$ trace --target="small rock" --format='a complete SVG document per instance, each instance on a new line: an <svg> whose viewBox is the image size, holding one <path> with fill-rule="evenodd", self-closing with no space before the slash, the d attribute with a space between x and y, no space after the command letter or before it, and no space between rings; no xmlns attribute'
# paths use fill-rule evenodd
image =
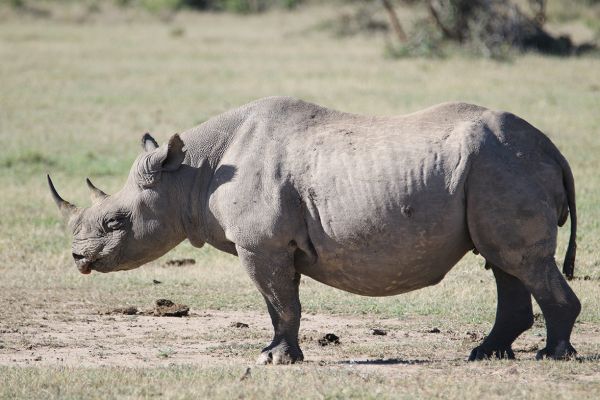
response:
<svg viewBox="0 0 600 400"><path fill-rule="evenodd" d="M154 316L177 317L187 316L189 313L189 306L181 304L176 304L170 300L166 299L158 299L153 313Z"/></svg>
<svg viewBox="0 0 600 400"><path fill-rule="evenodd" d="M371 331L372 335L384 336L388 334L387 333L385 330L374 328L375 329L371 329Z"/></svg>
<svg viewBox="0 0 600 400"><path fill-rule="evenodd" d="M165 263L166 266L178 266L176 267L191 265L195 264L195 260L193 259L172 259L174 260L170 260Z"/></svg>
<svg viewBox="0 0 600 400"><path fill-rule="evenodd" d="M239 328L249 328L249 325L245 323L241 322L235 322L231 324L232 327Z"/></svg>
<svg viewBox="0 0 600 400"><path fill-rule="evenodd" d="M428 331L430 333L439 333L441 332L439 328L436 327Z"/></svg>
<svg viewBox="0 0 600 400"><path fill-rule="evenodd" d="M332 333L328 333L318 340L318 344L322 346L326 346L331 344L338 345L340 344L339 337L336 335Z"/></svg>

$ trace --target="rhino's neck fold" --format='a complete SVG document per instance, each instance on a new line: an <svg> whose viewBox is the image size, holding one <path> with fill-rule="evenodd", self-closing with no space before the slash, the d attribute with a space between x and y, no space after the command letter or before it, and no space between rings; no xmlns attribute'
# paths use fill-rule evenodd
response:
<svg viewBox="0 0 600 400"><path fill-rule="evenodd" d="M208 163L203 159L197 167L186 167L190 170L184 175L188 175L185 179L184 188L181 208L182 226L187 238L192 245L196 247L202 247L206 242L208 238L206 227L206 222L204 217L206 205L206 196L202 195L207 191L207 184L210 180L210 176Z"/></svg>

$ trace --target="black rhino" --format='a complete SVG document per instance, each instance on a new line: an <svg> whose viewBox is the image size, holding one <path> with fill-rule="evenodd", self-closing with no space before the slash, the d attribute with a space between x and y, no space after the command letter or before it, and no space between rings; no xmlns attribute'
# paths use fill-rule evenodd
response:
<svg viewBox="0 0 600 400"><path fill-rule="evenodd" d="M447 103L404 116L372 117L343 113L289 97L274 97L258 100L213 118L192 130L171 137L167 145L159 146L148 133L142 139L144 152L136 158L123 189L110 197L87 181L95 203L89 208L78 208L60 198L48 177L53 197L68 221L74 236L72 250L76 265L82 273L131 270L164 254L186 238L197 248L207 243L225 252L236 254L266 301L274 328L273 341L259 354L258 363L291 363L304 360L298 341L301 310L298 291L301 274L334 287L366 296L395 295L438 283L468 251L479 251L493 271L498 289L497 317L491 333L470 354L471 361L492 356L514 358L510 344L533 323L532 294L543 311L547 327L546 346L537 357L566 358L576 353L569 338L581 304L554 262L558 230L571 215L571 234L563 271L570 278L574 272L576 221L574 181L567 161L543 133L514 115L463 103Z"/></svg>

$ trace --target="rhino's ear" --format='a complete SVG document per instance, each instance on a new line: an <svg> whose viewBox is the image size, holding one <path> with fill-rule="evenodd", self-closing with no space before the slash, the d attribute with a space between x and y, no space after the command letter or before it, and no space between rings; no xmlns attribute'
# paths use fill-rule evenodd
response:
<svg viewBox="0 0 600 400"><path fill-rule="evenodd" d="M143 171L141 171L142 180L141 185L144 187L151 187L160 180L161 174L163 172L171 172L177 170L181 165L185 157L185 153L184 144L179 135L175 134L170 139L167 145L160 147L150 154L148 156L147 161L143 165Z"/></svg>
<svg viewBox="0 0 600 400"><path fill-rule="evenodd" d="M162 171L173 171L178 169L184 160L185 156L184 144L182 140L178 134L174 134L170 139L165 149L161 152L160 169Z"/></svg>
<svg viewBox="0 0 600 400"><path fill-rule="evenodd" d="M141 143L143 148L145 152L150 152L155 150L159 147L157 142L156 141L149 133L145 133L142 138Z"/></svg>

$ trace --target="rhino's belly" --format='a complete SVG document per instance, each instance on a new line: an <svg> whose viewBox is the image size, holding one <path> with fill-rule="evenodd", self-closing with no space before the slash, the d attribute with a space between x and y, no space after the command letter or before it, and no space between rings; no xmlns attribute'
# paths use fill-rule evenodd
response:
<svg viewBox="0 0 600 400"><path fill-rule="evenodd" d="M300 272L328 285L354 293L373 296L393 295L417 289L437 283L473 246L468 232L464 204L460 196L443 196L435 200L416 202L412 213L396 209L392 209L385 212L364 209L333 216L329 213L320 212L320 221L307 218L309 235L317 257L314 263L297 266ZM319 223L325 217L328 224Z"/></svg>
<svg viewBox="0 0 600 400"><path fill-rule="evenodd" d="M426 253L415 253L414 249L400 245L395 246L391 245L378 249L369 248L362 251L340 247L329 252L320 253L316 262L310 265L296 266L299 272L327 285L349 292L367 296L386 296L404 293L438 283L457 262L473 247L468 236L459 235L448 241L432 248Z"/></svg>

